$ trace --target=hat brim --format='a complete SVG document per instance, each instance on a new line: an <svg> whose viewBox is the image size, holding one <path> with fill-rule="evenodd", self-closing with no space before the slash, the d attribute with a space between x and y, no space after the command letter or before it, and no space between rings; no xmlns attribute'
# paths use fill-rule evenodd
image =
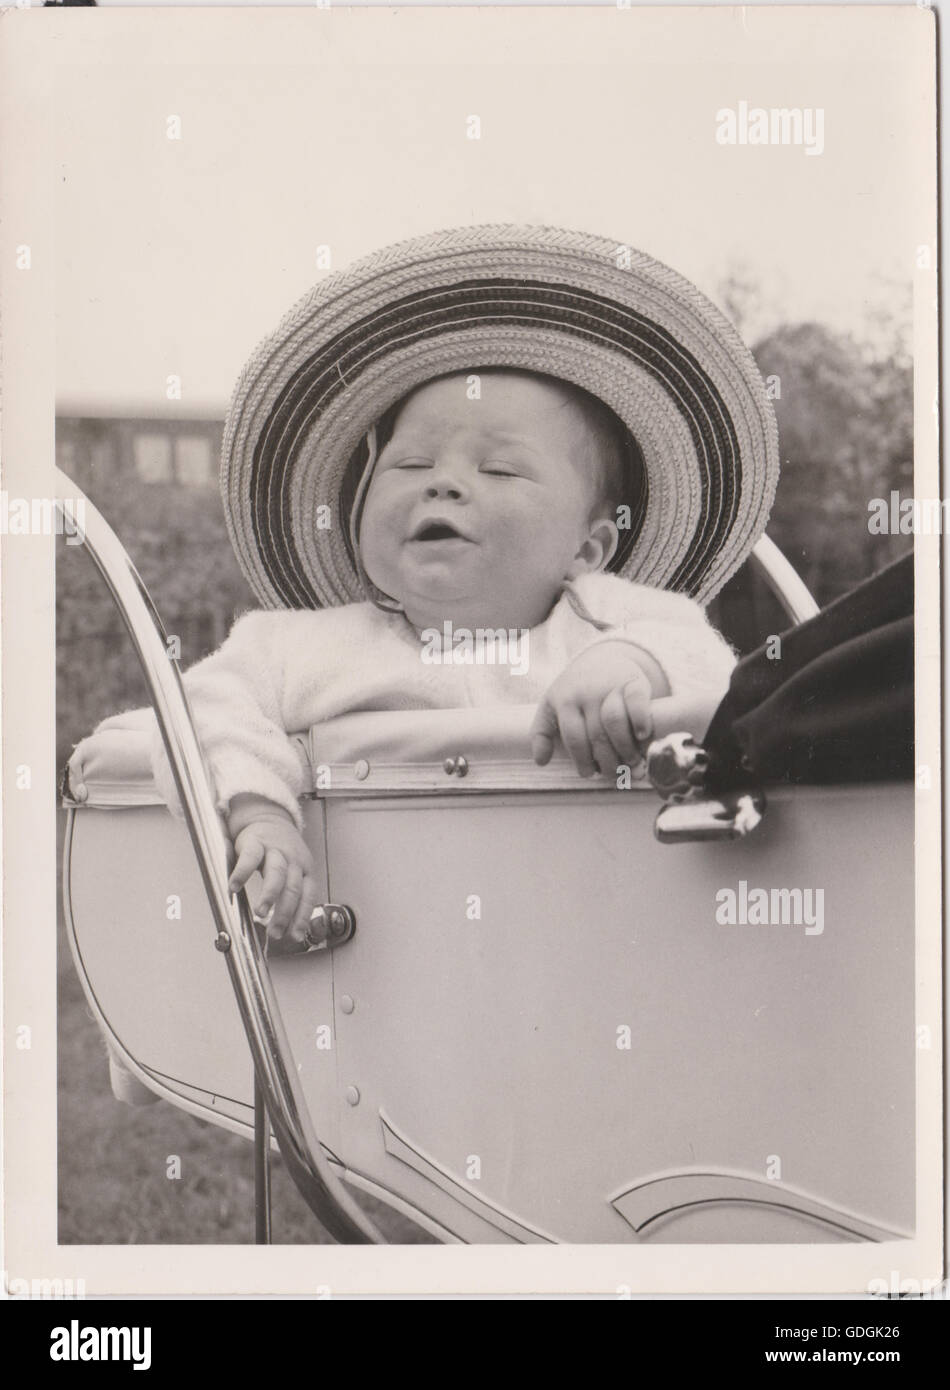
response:
<svg viewBox="0 0 950 1390"><path fill-rule="evenodd" d="M728 320L688 280L643 254L594 236L541 227L484 226L437 233L388 248L323 281L297 304L252 355L233 394L223 441L221 482L229 531L239 561L258 599L267 607L320 607L365 599L349 548L340 488L353 454L369 427L412 388L448 372L505 365L555 376L582 387L608 405L637 438L645 469L645 506L640 529L618 572L634 581L684 592L706 603L741 565L766 525L779 474L776 420L753 358Z"/></svg>

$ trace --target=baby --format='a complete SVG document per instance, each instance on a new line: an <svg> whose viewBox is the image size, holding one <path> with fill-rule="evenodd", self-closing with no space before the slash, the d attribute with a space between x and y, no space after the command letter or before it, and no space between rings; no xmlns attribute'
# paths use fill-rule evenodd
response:
<svg viewBox="0 0 950 1390"><path fill-rule="evenodd" d="M221 649L193 667L185 679L198 731L235 849L229 887L236 891L257 871L264 880L257 913L266 917L272 948L306 950L318 889L300 818L301 767L287 735L354 710L453 707L502 703L538 705L531 732L531 753L539 765L550 760L558 736L582 776L614 776L618 766L638 763L653 732L652 703L659 698L704 695L709 714L727 688L735 656L693 600L603 573L619 545L618 508L629 489L628 435L611 411L587 393L554 377L493 367L479 371L481 396L471 400L465 371L427 381L387 414L358 520L358 564L372 601L335 608L251 613L239 620ZM528 633L530 658L516 673L501 664L424 661L426 634L450 628ZM159 786L172 805L177 801L157 735L152 758Z"/></svg>

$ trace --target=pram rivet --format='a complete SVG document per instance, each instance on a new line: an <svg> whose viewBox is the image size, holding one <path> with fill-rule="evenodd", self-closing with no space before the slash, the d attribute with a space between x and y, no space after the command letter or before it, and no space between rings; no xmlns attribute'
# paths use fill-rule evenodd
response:
<svg viewBox="0 0 950 1390"><path fill-rule="evenodd" d="M346 1088L345 1097L349 1105L354 1106L358 1105L360 1100L360 1093L357 1087L351 1085Z"/></svg>
<svg viewBox="0 0 950 1390"><path fill-rule="evenodd" d="M359 759L355 765L354 771L357 779L362 781L368 777L370 769L368 761L364 759Z"/></svg>
<svg viewBox="0 0 950 1390"><path fill-rule="evenodd" d="M215 948L221 952L225 952L229 950L231 946L231 941L229 935L225 932L220 932L216 935L215 942Z"/></svg>
<svg viewBox="0 0 950 1390"><path fill-rule="evenodd" d="M348 1014L353 1014L355 1007L355 1003L352 997L348 995L343 995L341 999L341 1008L343 1013Z"/></svg>
<svg viewBox="0 0 950 1390"><path fill-rule="evenodd" d="M443 763L443 770L448 775L456 775L463 778L468 772L468 763L464 756L460 755L456 758L446 758Z"/></svg>

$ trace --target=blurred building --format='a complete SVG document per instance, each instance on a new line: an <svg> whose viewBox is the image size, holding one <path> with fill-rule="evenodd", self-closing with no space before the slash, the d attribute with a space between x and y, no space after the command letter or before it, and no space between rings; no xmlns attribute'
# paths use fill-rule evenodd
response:
<svg viewBox="0 0 950 1390"><path fill-rule="evenodd" d="M112 418L61 416L56 421L56 464L85 491L93 494L118 483L175 484L188 488L216 488L223 426L219 420L179 420L142 417Z"/></svg>
<svg viewBox="0 0 950 1390"><path fill-rule="evenodd" d="M123 543L156 604L168 635L177 638L177 652L185 668L223 641L237 613L255 604L232 553L217 483L223 427L222 420L62 415L56 421L56 463L100 511ZM107 714L147 702L147 692L122 623L105 585L80 547L57 546L57 713L59 761L63 761L73 743Z"/></svg>

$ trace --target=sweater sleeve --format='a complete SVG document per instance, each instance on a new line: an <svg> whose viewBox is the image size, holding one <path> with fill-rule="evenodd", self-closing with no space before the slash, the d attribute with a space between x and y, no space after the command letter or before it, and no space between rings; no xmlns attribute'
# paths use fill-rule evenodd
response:
<svg viewBox="0 0 950 1390"><path fill-rule="evenodd" d="M673 696L692 694L725 695L737 657L729 644L710 624L703 608L687 596L637 585L612 576L594 575L576 583L576 592L600 629L588 645L592 646L607 641L625 640L649 653L663 671Z"/></svg>
<svg viewBox="0 0 950 1390"><path fill-rule="evenodd" d="M304 773L282 718L283 671L273 625L285 616L254 611L239 619L221 648L193 666L183 678L198 737L210 773L219 810L227 814L232 799L240 794L256 794L281 806L290 814L299 830L303 824L298 800L304 790ZM157 723L152 715L150 753L153 773L160 794L172 810L181 813L177 792Z"/></svg>

